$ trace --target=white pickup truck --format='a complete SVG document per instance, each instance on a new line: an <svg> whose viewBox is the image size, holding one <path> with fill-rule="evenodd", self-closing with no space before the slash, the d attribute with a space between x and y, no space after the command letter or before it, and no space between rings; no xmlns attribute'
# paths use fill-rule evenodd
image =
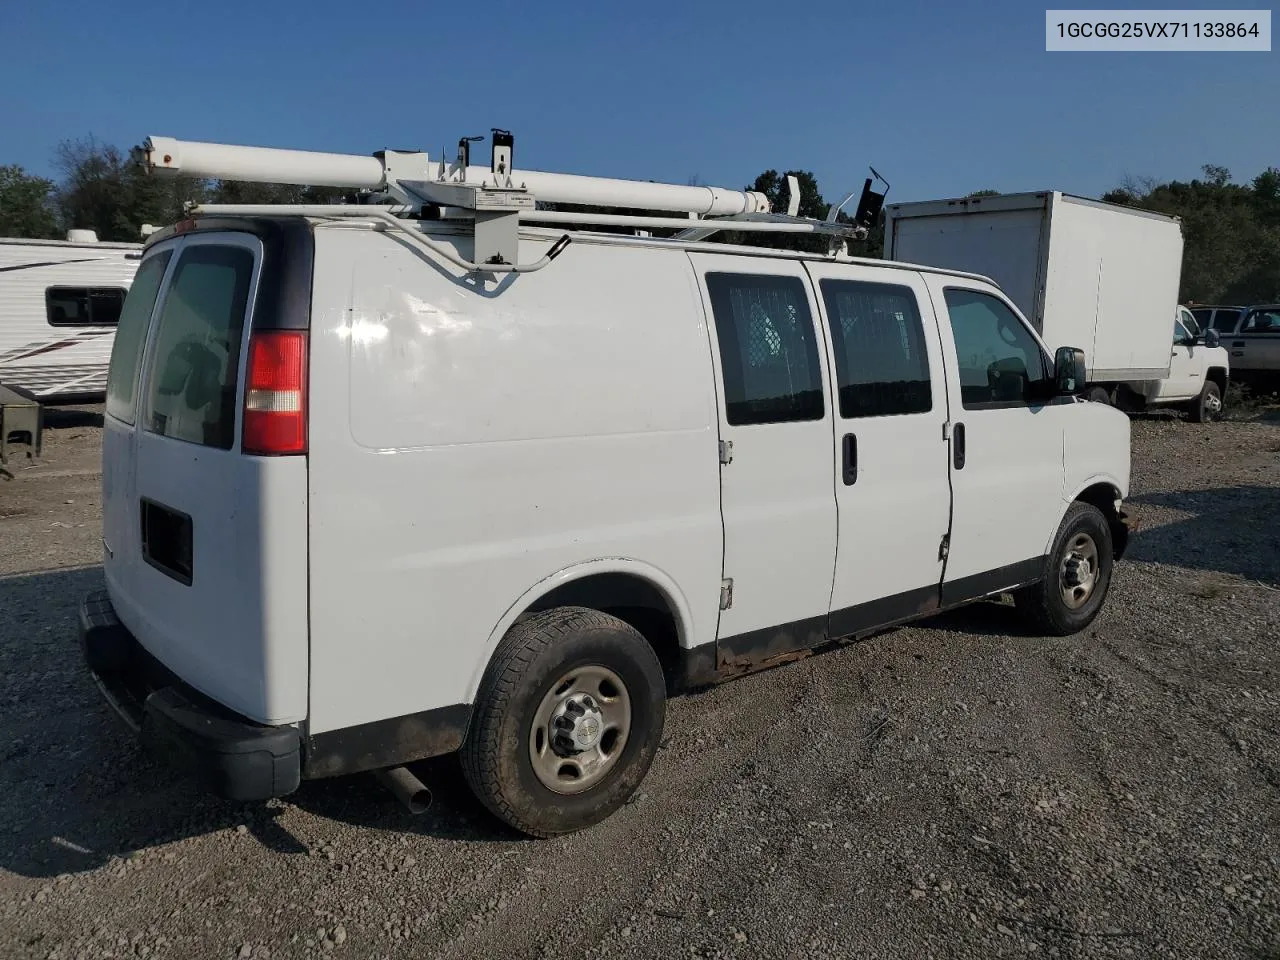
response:
<svg viewBox="0 0 1280 960"><path fill-rule="evenodd" d="M1169 375L1161 379L1136 381L1123 384L1117 392L1117 401L1123 409L1140 409L1157 406L1184 406L1193 420L1200 422L1217 419L1221 416L1229 373L1229 359L1227 350L1219 345L1219 333L1213 329L1201 331L1194 316L1186 307L1179 307L1174 323Z"/></svg>

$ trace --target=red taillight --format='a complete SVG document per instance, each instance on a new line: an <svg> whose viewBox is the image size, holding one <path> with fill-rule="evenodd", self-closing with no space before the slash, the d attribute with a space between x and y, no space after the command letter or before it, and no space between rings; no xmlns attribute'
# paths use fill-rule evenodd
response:
<svg viewBox="0 0 1280 960"><path fill-rule="evenodd" d="M299 331L262 331L251 334L244 409L242 449L244 453L266 455L299 454L307 452L306 416L306 381L307 335Z"/></svg>

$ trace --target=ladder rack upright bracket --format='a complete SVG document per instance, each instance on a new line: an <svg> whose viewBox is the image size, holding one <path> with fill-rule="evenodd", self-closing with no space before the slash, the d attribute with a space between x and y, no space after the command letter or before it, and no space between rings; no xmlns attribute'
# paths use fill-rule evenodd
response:
<svg viewBox="0 0 1280 960"><path fill-rule="evenodd" d="M435 180L399 181L398 185L416 205L430 204L453 211L460 211L474 220L474 245L473 260L478 263L495 264L512 264L518 262L520 212L532 212L536 205L534 195L525 188Z"/></svg>

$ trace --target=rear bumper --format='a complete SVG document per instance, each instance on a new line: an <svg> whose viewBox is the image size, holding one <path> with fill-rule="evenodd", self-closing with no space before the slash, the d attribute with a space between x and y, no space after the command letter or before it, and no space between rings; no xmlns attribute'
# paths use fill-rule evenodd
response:
<svg viewBox="0 0 1280 960"><path fill-rule="evenodd" d="M197 776L216 794L234 801L251 801L286 795L299 787L302 763L300 734L296 728L263 726L235 714L186 685L146 651L119 620L105 590L85 596L79 611L79 639L86 664L108 703L149 748L162 755L182 771Z"/></svg>

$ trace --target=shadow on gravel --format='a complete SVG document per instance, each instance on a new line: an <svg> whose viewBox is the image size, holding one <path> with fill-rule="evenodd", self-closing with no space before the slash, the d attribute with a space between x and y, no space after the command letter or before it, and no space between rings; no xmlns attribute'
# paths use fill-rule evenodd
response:
<svg viewBox="0 0 1280 960"><path fill-rule="evenodd" d="M146 753L109 708L85 668L77 644L78 603L84 594L102 586L101 566L0 577L0 809L0 869L28 877L50 877L95 869L121 858L180 840L243 827L250 836L277 853L297 855L320 854L287 830L279 820L290 804L317 816L371 829L428 835L452 840L511 841L521 838L494 819L470 796L456 758L448 757L416 764L415 770L432 789L436 800L426 814L413 817L369 775L306 783L282 803L236 804L219 800Z"/></svg>
<svg viewBox="0 0 1280 960"><path fill-rule="evenodd" d="M1230 574L1273 585L1280 585L1280 537L1275 533L1280 519L1280 488L1251 486L1145 494L1132 497L1130 502L1143 506L1166 508L1192 516L1158 526L1159 516L1152 516L1150 525L1144 522L1131 544L1127 559L1165 564L1202 571Z"/></svg>
<svg viewBox="0 0 1280 960"><path fill-rule="evenodd" d="M104 415L101 408L89 409L66 407L46 406L43 410L43 424L45 430L69 429L78 428L102 428L104 424Z"/></svg>
<svg viewBox="0 0 1280 960"><path fill-rule="evenodd" d="M992 599L972 603L917 622L916 625L926 628L956 633L1010 637L1023 637L1032 636L1012 604Z"/></svg>

